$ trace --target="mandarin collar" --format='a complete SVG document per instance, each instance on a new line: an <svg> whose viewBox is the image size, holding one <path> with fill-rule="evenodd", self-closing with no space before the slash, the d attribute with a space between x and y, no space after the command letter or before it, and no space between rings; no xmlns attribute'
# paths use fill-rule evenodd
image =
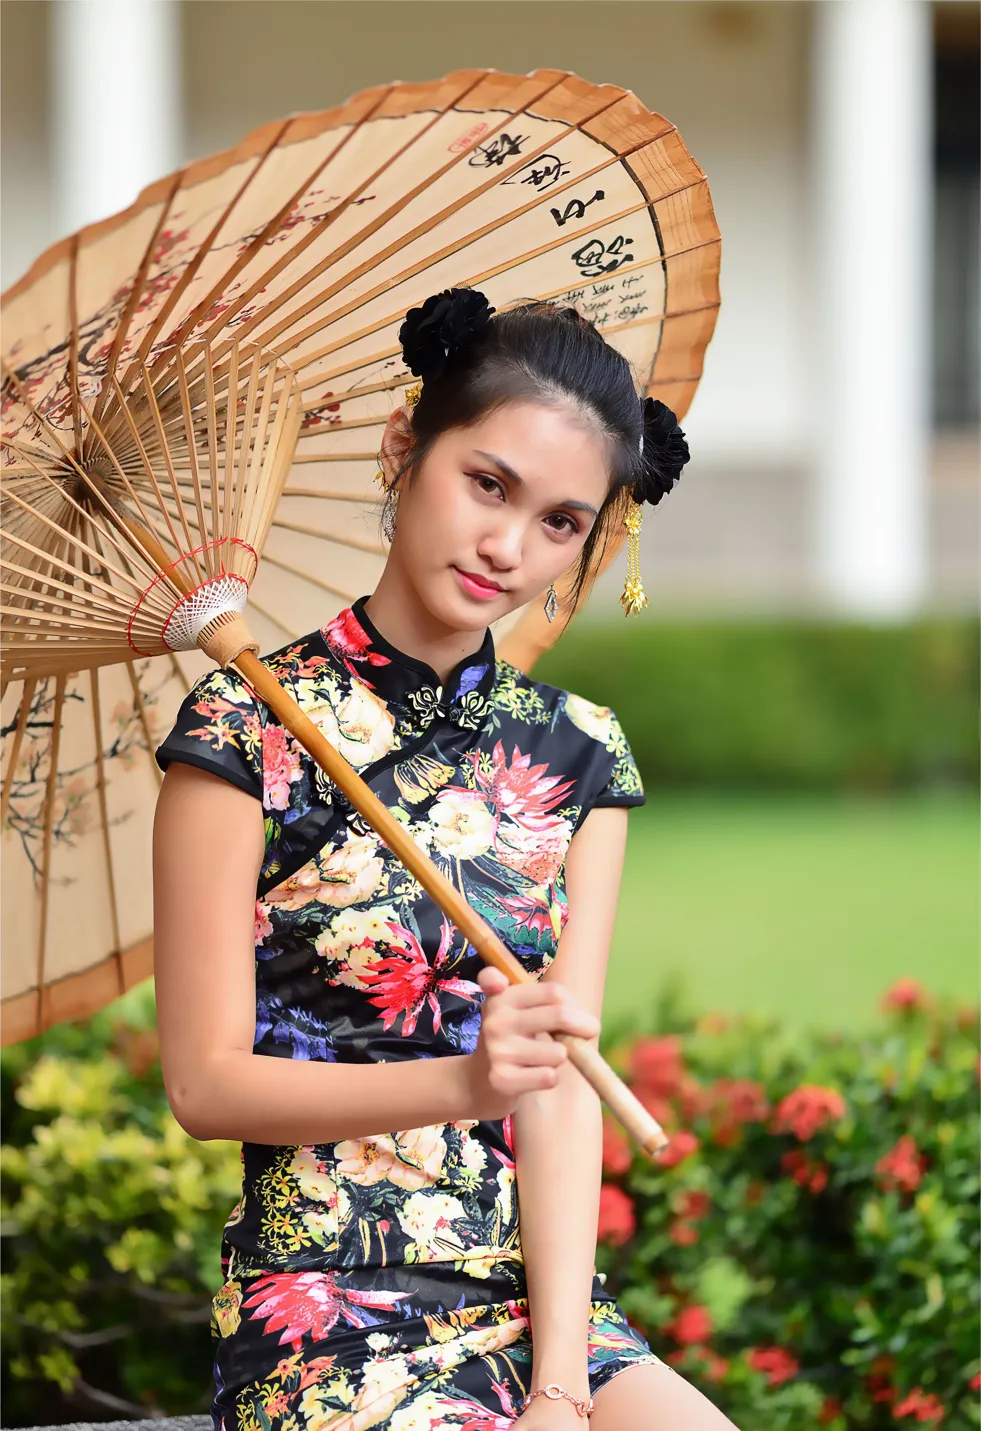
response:
<svg viewBox="0 0 981 1431"><path fill-rule="evenodd" d="M365 594L336 616L320 633L331 651L350 673L378 694L388 704L403 706L414 722L424 727L440 717L460 726L474 728L482 721L495 680L495 647L490 627L486 628L481 648L456 664L444 683L431 665L399 650L378 631L363 608L369 596Z"/></svg>

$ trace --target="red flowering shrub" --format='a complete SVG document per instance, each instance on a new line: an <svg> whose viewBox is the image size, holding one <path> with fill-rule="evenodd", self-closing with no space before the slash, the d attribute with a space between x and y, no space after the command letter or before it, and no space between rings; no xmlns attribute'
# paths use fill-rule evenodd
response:
<svg viewBox="0 0 981 1431"><path fill-rule="evenodd" d="M893 1407L893 1416L895 1420L912 1419L917 1422L938 1425L943 1421L945 1414L944 1406L934 1394L925 1394L920 1386L916 1388Z"/></svg>
<svg viewBox="0 0 981 1431"><path fill-rule="evenodd" d="M882 1007L888 1011L925 1010L928 1005L928 999L925 991L917 980L910 978L901 978L891 986L882 999Z"/></svg>
<svg viewBox="0 0 981 1431"><path fill-rule="evenodd" d="M712 1332L712 1321L706 1308L693 1303L680 1309L674 1320L665 1327L664 1331L680 1344L685 1345L705 1342Z"/></svg>
<svg viewBox="0 0 981 1431"><path fill-rule="evenodd" d="M747 1355L747 1361L753 1369L764 1373L770 1386L779 1386L797 1375L800 1368L797 1359L784 1349L775 1346L752 1348Z"/></svg>
<svg viewBox="0 0 981 1431"><path fill-rule="evenodd" d="M674 1168L698 1150L699 1144L699 1139L687 1129L681 1129L672 1136L668 1146L657 1155L657 1162L664 1168Z"/></svg>
<svg viewBox="0 0 981 1431"><path fill-rule="evenodd" d="M808 1141L831 1121L842 1118L846 1110L845 1101L835 1089L811 1085L802 1085L781 1099L776 1108L772 1126L773 1132L791 1132L801 1141Z"/></svg>
<svg viewBox="0 0 981 1431"><path fill-rule="evenodd" d="M891 1010L881 1027L861 1036L807 1035L756 1019L672 1019L664 1033L609 1054L660 1116L672 1144L659 1160L634 1154L615 1125L606 1125L596 1261L609 1290L663 1358L702 1389L744 1431L978 1431L978 1022L924 999ZM0 1092L4 1125L3 1214L6 1259L3 1355L4 1420L8 1426L51 1424L66 1411L189 1414L199 1410L212 1378L208 1337L200 1335L218 1279L219 1233L240 1186L239 1149L175 1136L146 1017L128 1036L104 1016L88 1027L68 1025L2 1052ZM168 1189L195 1188L196 1198L161 1194Z"/></svg>
<svg viewBox="0 0 981 1431"><path fill-rule="evenodd" d="M634 1235L635 1227L635 1217L633 1200L620 1188L611 1184L604 1184L601 1189L599 1205L598 1230L598 1241L614 1246L621 1245Z"/></svg>
<svg viewBox="0 0 981 1431"><path fill-rule="evenodd" d="M891 1150L876 1162L876 1171L879 1175L880 1183L886 1190L898 1189L905 1192L914 1192L923 1178L924 1162L917 1149L914 1139L908 1135L904 1135Z"/></svg>
<svg viewBox="0 0 981 1431"><path fill-rule="evenodd" d="M632 1148L626 1136L613 1120L604 1116L602 1139L602 1165L604 1174L615 1176L625 1173L630 1167L632 1160Z"/></svg>
<svg viewBox="0 0 981 1431"><path fill-rule="evenodd" d="M675 1021L670 1034L623 1047L620 1066L648 1106L657 1106L671 1143L654 1161L636 1154L625 1172L607 1170L608 1183L630 1199L635 1233L616 1247L600 1246L597 1261L609 1289L646 1333L654 1350L706 1393L744 1431L895 1431L905 1425L968 1431L981 1425L978 1413L978 1099L977 1022L901 985L881 1026L862 1037L788 1034L773 1023L750 1019Z"/></svg>
<svg viewBox="0 0 981 1431"><path fill-rule="evenodd" d="M781 1157L781 1168L789 1175L798 1186L805 1187L813 1193L822 1192L828 1183L828 1170L826 1165L819 1162L813 1162L799 1149L790 1149Z"/></svg>
<svg viewBox="0 0 981 1431"><path fill-rule="evenodd" d="M634 1043L630 1057L630 1080L646 1092L665 1098L678 1092L683 1076L680 1039L672 1036L657 1038L640 1038Z"/></svg>

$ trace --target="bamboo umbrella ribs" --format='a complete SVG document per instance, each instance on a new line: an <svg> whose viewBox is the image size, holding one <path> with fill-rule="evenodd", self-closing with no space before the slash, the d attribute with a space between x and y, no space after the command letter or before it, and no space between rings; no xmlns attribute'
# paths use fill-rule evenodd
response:
<svg viewBox="0 0 981 1431"><path fill-rule="evenodd" d="M634 365L639 387L683 413L693 397L718 306L719 237L704 176L672 126L626 91L549 69L522 76L467 69L428 85L394 84L362 92L334 110L269 124L229 152L184 169L145 190L130 209L51 248L3 299L2 580L4 881L4 1039L24 1037L61 1019L90 1013L149 971L149 826L158 777L151 753L206 653L236 667L483 956L517 979L523 970L348 765L282 693L256 655L317 626L376 582L387 550L371 529L376 459L385 420L409 384L396 334L406 311L445 286L479 286L498 310L529 295L577 304ZM569 1040L572 1056L643 1146L664 1137L589 1046ZM500 654L526 669L566 624L523 609L494 629Z"/></svg>

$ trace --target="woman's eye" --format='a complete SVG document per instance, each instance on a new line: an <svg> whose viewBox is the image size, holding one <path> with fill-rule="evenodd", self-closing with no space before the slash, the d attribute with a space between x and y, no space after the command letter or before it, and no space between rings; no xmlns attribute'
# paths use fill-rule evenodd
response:
<svg viewBox="0 0 981 1431"><path fill-rule="evenodd" d="M560 532L567 531L573 534L578 533L579 529L578 525L573 519L566 515L561 513L553 513L545 521L550 522L556 520L561 523L565 523L565 526L557 526L550 528L554 531Z"/></svg>
<svg viewBox="0 0 981 1431"><path fill-rule="evenodd" d="M485 474L476 473L471 475L472 480L476 482L482 491L492 495L499 493L503 496L503 485L499 480Z"/></svg>

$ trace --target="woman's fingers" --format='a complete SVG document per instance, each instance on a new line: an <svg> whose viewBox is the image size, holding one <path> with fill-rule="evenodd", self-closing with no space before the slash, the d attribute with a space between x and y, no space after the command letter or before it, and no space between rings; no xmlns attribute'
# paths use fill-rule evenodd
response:
<svg viewBox="0 0 981 1431"><path fill-rule="evenodd" d="M510 982L507 977L502 971L491 965L485 965L478 973L477 982L486 994L490 995L499 994L511 986Z"/></svg>
<svg viewBox="0 0 981 1431"><path fill-rule="evenodd" d="M580 1006L564 986L558 983L533 982L511 985L500 971L488 968L479 972L478 980L488 997L485 1017L507 1018L512 1025L520 1027L521 1032L530 1036L539 1033L564 1033L586 1038L596 1038L600 1031L600 1022Z"/></svg>
<svg viewBox="0 0 981 1431"><path fill-rule="evenodd" d="M515 985L499 970L489 965L478 972L478 982L485 995L475 1064L497 1096L505 1100L509 1109L521 1094L555 1087L559 1068L569 1055L564 1044L550 1035L565 1034L594 1039L600 1032L599 1021L584 1010L564 986L556 982L529 980Z"/></svg>

